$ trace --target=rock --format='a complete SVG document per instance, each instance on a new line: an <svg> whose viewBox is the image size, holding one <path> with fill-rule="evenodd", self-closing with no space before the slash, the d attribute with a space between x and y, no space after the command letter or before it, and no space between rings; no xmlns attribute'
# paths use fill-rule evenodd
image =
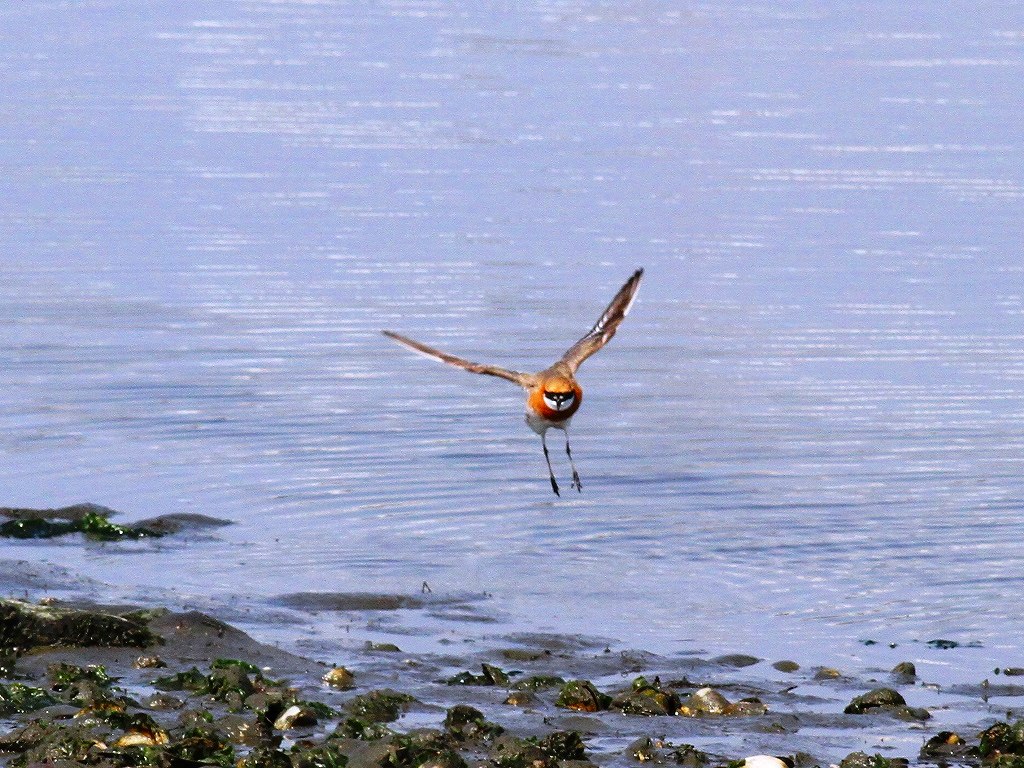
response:
<svg viewBox="0 0 1024 768"><path fill-rule="evenodd" d="M819 667L815 672L814 679L819 681L840 679L842 677L842 673L837 669L829 667Z"/></svg>
<svg viewBox="0 0 1024 768"><path fill-rule="evenodd" d="M669 755L675 763L686 768L701 768L707 764L710 760L709 756L692 745L688 744L683 744L673 749Z"/></svg>
<svg viewBox="0 0 1024 768"><path fill-rule="evenodd" d="M339 690L348 690L354 687L355 683L355 679L353 673L343 666L339 666L332 669L323 676L323 681L328 685Z"/></svg>
<svg viewBox="0 0 1024 768"><path fill-rule="evenodd" d="M755 755L744 758L742 762L742 768L793 768L792 762L788 762L778 757L763 755Z"/></svg>
<svg viewBox="0 0 1024 768"><path fill-rule="evenodd" d="M758 699L754 698L750 698L737 701L730 704L727 708L725 714L732 716L758 716L766 714L768 710L767 706Z"/></svg>
<svg viewBox="0 0 1024 768"><path fill-rule="evenodd" d="M920 751L920 758L929 762L934 761L947 762L951 758L974 757L978 755L978 750L969 746L958 734L948 731L943 731L928 739Z"/></svg>
<svg viewBox="0 0 1024 768"><path fill-rule="evenodd" d="M487 721L483 713L472 706L459 704L452 707L448 710L444 722L444 729L459 742L486 740L500 735L504 730L501 726Z"/></svg>
<svg viewBox="0 0 1024 768"><path fill-rule="evenodd" d="M793 661L787 660L781 660L774 663L772 667L777 670L782 672L791 673L798 671L800 669L800 665Z"/></svg>
<svg viewBox="0 0 1024 768"><path fill-rule="evenodd" d="M354 716L373 723L391 722L398 719L399 715L408 703L415 701L413 696L388 689L383 689L370 692L354 698L346 705L346 709Z"/></svg>
<svg viewBox="0 0 1024 768"><path fill-rule="evenodd" d="M913 662L907 661L903 661L894 666L891 672L894 675L906 678L916 678L916 668Z"/></svg>
<svg viewBox="0 0 1024 768"><path fill-rule="evenodd" d="M628 745L626 749L626 755L639 762L648 762L660 759L660 754L654 741L649 737L640 737Z"/></svg>
<svg viewBox="0 0 1024 768"><path fill-rule="evenodd" d="M583 680L577 680L566 683L555 702L556 706L583 712L594 712L607 710L611 702L611 697L600 692L591 682Z"/></svg>
<svg viewBox="0 0 1024 768"><path fill-rule="evenodd" d="M978 752L982 757L987 759L1004 754L1024 755L1024 721L1019 721L1013 724L1005 721L1001 721L994 724L980 733Z"/></svg>
<svg viewBox="0 0 1024 768"><path fill-rule="evenodd" d="M711 662L724 666L736 668L742 668L754 665L762 661L759 658L744 654L729 654L714 658Z"/></svg>
<svg viewBox="0 0 1024 768"><path fill-rule="evenodd" d="M909 761L902 758L887 758L879 754L871 755L861 752L854 752L845 757L839 764L839 768L907 768Z"/></svg>
<svg viewBox="0 0 1024 768"><path fill-rule="evenodd" d="M853 699L849 705L844 709L844 714L862 714L872 709L885 708L892 708L906 706L906 701L898 692L890 688L883 688L874 689Z"/></svg>
<svg viewBox="0 0 1024 768"><path fill-rule="evenodd" d="M316 712L309 707L297 704L293 704L277 717L273 723L273 727L278 730L287 730L295 728L299 728L310 727L316 725L318 721Z"/></svg>
<svg viewBox="0 0 1024 768"><path fill-rule="evenodd" d="M15 599L0 598L0 650L20 655L34 649L51 646L89 647L96 646L123 646L143 648L159 644L163 640L148 627L148 615L141 612L90 610L54 605L38 605Z"/></svg>
<svg viewBox="0 0 1024 768"><path fill-rule="evenodd" d="M632 689L614 698L611 703L612 707L621 710L625 715L661 716L674 714L681 703L678 695L671 691L662 689L659 683L651 684L643 677L639 677L632 683Z"/></svg>
<svg viewBox="0 0 1024 768"><path fill-rule="evenodd" d="M721 715L726 714L730 704L722 694L710 687L703 687L682 701L676 712L677 715L693 717L707 715Z"/></svg>
<svg viewBox="0 0 1024 768"><path fill-rule="evenodd" d="M534 706L537 702L537 695L527 690L512 690L504 701L505 704L518 707L527 707Z"/></svg>

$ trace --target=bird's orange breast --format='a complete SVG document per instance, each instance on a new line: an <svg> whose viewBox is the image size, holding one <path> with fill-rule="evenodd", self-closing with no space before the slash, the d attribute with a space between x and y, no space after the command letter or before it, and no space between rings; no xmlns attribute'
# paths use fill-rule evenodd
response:
<svg viewBox="0 0 1024 768"><path fill-rule="evenodd" d="M546 420L558 423L565 421L572 417L578 409L582 401L582 390L578 385L574 385L573 389L575 397L571 405L564 410L560 411L550 408L545 401L543 386L538 386L531 390L527 400L527 407L536 414Z"/></svg>

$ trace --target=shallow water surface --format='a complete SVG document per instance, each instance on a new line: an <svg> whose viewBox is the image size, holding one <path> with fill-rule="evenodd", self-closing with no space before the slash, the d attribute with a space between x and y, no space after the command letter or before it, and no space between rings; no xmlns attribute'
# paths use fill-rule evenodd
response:
<svg viewBox="0 0 1024 768"><path fill-rule="evenodd" d="M435 623L414 613L394 623L471 636L498 627L587 634L664 652L696 647L823 663L889 664L905 656L978 674L1020 661L1024 476L1024 304L1019 246L1024 195L1019 88L1024 42L1020 2L904 9L886 4L828 9L814 3L498 3L245 1L146 8L123 2L25 3L3 14L0 72L7 96L0 136L4 205L0 220L0 504L49 507L88 499L138 518L186 510L237 521L206 539L126 546L0 542L0 558L48 561L138 598L172 593L183 603L221 596L222 605L304 591L416 593L425 580L437 594L479 595L479 614ZM386 326L468 357L526 370L545 367L589 327L633 268L648 269L636 306L614 341L580 370L587 397L571 432L584 493L570 493L563 453L552 452L565 494L551 495L538 439L522 424L522 396L510 384L422 361L378 334ZM939 637L982 644L947 656L919 642Z"/></svg>

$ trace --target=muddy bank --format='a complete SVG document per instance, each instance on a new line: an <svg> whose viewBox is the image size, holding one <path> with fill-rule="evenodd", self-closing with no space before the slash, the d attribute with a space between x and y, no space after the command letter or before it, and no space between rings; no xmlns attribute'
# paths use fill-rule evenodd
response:
<svg viewBox="0 0 1024 768"><path fill-rule="evenodd" d="M939 683L921 678L911 662L869 676L738 655L661 657L639 651L614 650L581 638L521 635L494 639L484 648L471 641L444 654L412 654L401 651L400 640L338 650L337 658L310 659L259 642L229 624L199 612L1 600L0 605L0 761L16 768L31 765L276 766L280 768L331 768L335 766L530 766L633 765L642 762L721 767L758 754L775 755L798 767L842 763L848 768L912 764L1024 765L1024 729L1013 710L1022 692L1017 685L989 681L945 692ZM311 601L314 605L392 604L364 596Z"/></svg>

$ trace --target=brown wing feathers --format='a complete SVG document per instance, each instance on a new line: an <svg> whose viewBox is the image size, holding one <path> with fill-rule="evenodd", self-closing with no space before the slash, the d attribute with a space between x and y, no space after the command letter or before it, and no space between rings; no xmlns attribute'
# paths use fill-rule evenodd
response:
<svg viewBox="0 0 1024 768"><path fill-rule="evenodd" d="M562 360L574 372L583 361L603 347L614 335L619 325L626 316L634 300L643 275L643 269L638 269L621 288L602 315L588 333L579 340L563 355Z"/></svg>
<svg viewBox="0 0 1024 768"><path fill-rule="evenodd" d="M496 376L513 382L525 387L529 387L533 379L531 375L505 369L500 367L475 363L451 354L442 351L389 330L383 330L383 334L415 351L432 358L474 373Z"/></svg>

